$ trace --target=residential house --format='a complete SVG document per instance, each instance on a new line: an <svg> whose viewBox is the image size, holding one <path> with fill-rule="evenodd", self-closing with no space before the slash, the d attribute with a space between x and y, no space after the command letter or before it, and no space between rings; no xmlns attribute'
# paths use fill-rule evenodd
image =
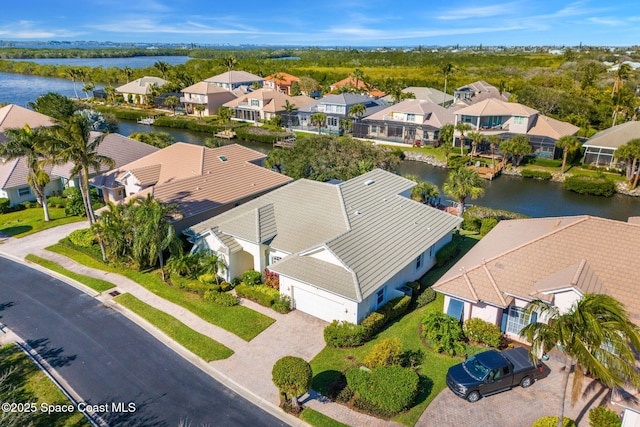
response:
<svg viewBox="0 0 640 427"><path fill-rule="evenodd" d="M439 90L433 88L425 87L407 87L401 91L406 94L413 94L415 99L422 100L434 103L439 105L443 107L447 107L451 105L454 101L454 97ZM387 102L392 103L394 99L389 95L387 95L382 98Z"/></svg>
<svg viewBox="0 0 640 427"><path fill-rule="evenodd" d="M385 93L371 86L363 80L357 80L352 77L348 77L344 79L334 83L330 85L330 92L339 92L344 90L349 91L353 91L358 93L365 94L369 95L370 97L377 98L383 97Z"/></svg>
<svg viewBox="0 0 640 427"><path fill-rule="evenodd" d="M457 217L412 200L407 196L415 183L392 173L377 169L339 184L301 179L190 228L187 232L195 244L194 250L211 250L221 255L227 265L226 278L240 277L243 272L250 269L262 271L266 268L279 275L280 294L290 297L294 308L327 321L337 320L358 323L371 312L395 297L404 295L401 288L406 282L418 279L434 265L436 252L451 239L451 231L462 221Z"/></svg>
<svg viewBox="0 0 640 427"><path fill-rule="evenodd" d="M493 97L454 111L455 120L454 125L461 123L468 123L473 129L486 135L499 135L502 140L509 139L516 135L526 135L533 149L533 155L539 157L554 158L556 154L556 142L561 136L574 135L578 132L579 127L542 115L536 110L518 103L506 102ZM455 131L456 137L460 133Z"/></svg>
<svg viewBox="0 0 640 427"><path fill-rule="evenodd" d="M8 129L16 129L23 128L27 124L30 128L45 127L50 127L55 124L54 119L48 116L14 104L10 104L0 108L0 144L4 143L6 139L4 132Z"/></svg>
<svg viewBox="0 0 640 427"><path fill-rule="evenodd" d="M185 106L188 113L206 116L216 115L220 106L236 98L235 94L213 83L202 81L181 90L183 94L180 100ZM199 104L204 108L201 112L197 109Z"/></svg>
<svg viewBox="0 0 640 427"><path fill-rule="evenodd" d="M269 120L276 116L285 112L287 103L298 108L302 107L315 101L307 96L298 96L292 97L278 91L263 88L248 93L224 104L224 106L234 110L233 118L237 120L241 120L257 122L261 120Z"/></svg>
<svg viewBox="0 0 640 427"><path fill-rule="evenodd" d="M294 82L300 82L301 79L297 77L287 73L282 72L278 72L266 77L264 81L264 88L278 91L286 94L287 95L291 95L291 87Z"/></svg>
<svg viewBox="0 0 640 427"><path fill-rule="evenodd" d="M524 307L532 300L539 299L558 308L563 313L585 293L600 293L609 295L625 305L635 323L640 326L640 300L637 296L640 288L637 278L637 263L640 250L640 224L586 216L529 219L502 221L447 272L432 288L445 295L444 312L462 320L477 318L499 325L508 338L518 340L521 328L538 318L537 314L528 315Z"/></svg>
<svg viewBox="0 0 640 427"><path fill-rule="evenodd" d="M149 96L153 93L154 86L159 88L168 83L168 81L158 77L145 76L123 85L116 88L116 91L122 95L125 102L130 102L138 104L146 104Z"/></svg>
<svg viewBox="0 0 640 427"><path fill-rule="evenodd" d="M607 129L597 133L587 140L583 145L585 149L583 162L586 164L593 164L597 166L616 167L615 151L621 146L626 144L633 139L640 138L640 122L636 121L629 121Z"/></svg>
<svg viewBox="0 0 640 427"><path fill-rule="evenodd" d="M318 126L311 121L311 116L316 113L323 113L327 116L326 121L321 128L322 132L334 134L341 134L345 131L343 120L352 118L350 114L350 109L357 104L365 105L366 111L361 117L366 117L387 107L387 103L380 99L375 99L365 95L346 93L339 94L328 95L300 108L293 114L286 119L291 121L293 129L309 131L317 131ZM358 120L358 117L352 119Z"/></svg>
<svg viewBox="0 0 640 427"><path fill-rule="evenodd" d="M498 88L489 84L485 81L477 81L455 89L454 92L454 106L462 106L462 107L474 104L491 98L503 101L508 101L509 97L509 93L505 92L501 92Z"/></svg>
<svg viewBox="0 0 640 427"><path fill-rule="evenodd" d="M429 145L438 140L440 128L446 124L454 124L454 115L445 108L435 103L419 99L407 99L368 116L362 120L354 124L353 135L357 137L407 143L411 145L418 143L422 145Z"/></svg>
<svg viewBox="0 0 640 427"><path fill-rule="evenodd" d="M109 171L93 179L92 184L102 190L106 199L115 202L120 202L149 195L166 204L176 204L181 213L174 222L177 233L187 227L233 208L291 181L288 177L260 166L266 155L236 144L213 148L178 142L139 159Z"/></svg>
<svg viewBox="0 0 640 427"><path fill-rule="evenodd" d="M255 83L261 86L265 79L259 76L243 71L236 71L232 70L203 80L208 83L211 83L229 91L239 88L243 86L250 87Z"/></svg>

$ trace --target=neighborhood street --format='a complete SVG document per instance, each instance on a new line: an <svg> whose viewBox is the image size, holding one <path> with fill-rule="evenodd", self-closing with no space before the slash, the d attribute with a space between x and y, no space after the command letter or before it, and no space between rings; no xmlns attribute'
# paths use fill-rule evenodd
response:
<svg viewBox="0 0 640 427"><path fill-rule="evenodd" d="M45 359L87 403L94 405L107 404L110 410L100 413L103 419L113 426L178 426L181 420L189 420L193 425L258 426L286 425L226 388L154 338L137 325L98 301L58 280L32 269L0 257L0 321L23 339Z"/></svg>

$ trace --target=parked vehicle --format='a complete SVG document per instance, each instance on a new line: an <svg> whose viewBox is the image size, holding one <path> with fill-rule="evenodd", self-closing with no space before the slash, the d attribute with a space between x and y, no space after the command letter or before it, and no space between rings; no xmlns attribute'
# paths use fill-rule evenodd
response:
<svg viewBox="0 0 640 427"><path fill-rule="evenodd" d="M529 358L528 351L524 348L515 348L500 352L493 350L487 351L471 357L464 362L449 368L446 380L448 387L457 395L471 402L476 402L482 397L507 390L519 385L524 388L529 387L540 375L542 371L542 365L538 366L534 365Z"/></svg>

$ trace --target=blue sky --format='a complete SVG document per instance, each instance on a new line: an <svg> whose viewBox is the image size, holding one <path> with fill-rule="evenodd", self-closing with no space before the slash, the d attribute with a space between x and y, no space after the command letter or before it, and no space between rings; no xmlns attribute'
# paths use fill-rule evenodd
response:
<svg viewBox="0 0 640 427"><path fill-rule="evenodd" d="M288 1L160 0L87 0L79 2L64 0L15 0L3 5L0 17L0 40L79 40L133 42L162 42L216 44L260 44L334 46L403 46L426 45L576 45L580 44L626 46L640 43L640 9L636 0L612 2L601 1L521 0L499 2L488 0L484 2L455 0L443 1L407 0L384 1L372 0L314 1Z"/></svg>

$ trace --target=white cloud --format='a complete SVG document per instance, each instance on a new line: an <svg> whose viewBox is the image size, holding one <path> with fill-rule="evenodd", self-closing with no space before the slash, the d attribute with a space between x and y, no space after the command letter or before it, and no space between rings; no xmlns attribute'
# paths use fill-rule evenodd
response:
<svg viewBox="0 0 640 427"><path fill-rule="evenodd" d="M460 20L480 18L485 18L499 16L513 15L514 11L522 8L522 2L513 2L509 3L499 4L478 7L454 8L441 13L435 17L440 20Z"/></svg>
<svg viewBox="0 0 640 427"><path fill-rule="evenodd" d="M44 24L34 21L23 20L10 24L0 26L0 36L13 39L48 39L48 40L79 37L88 33L78 31L72 31L65 29L46 29Z"/></svg>
<svg viewBox="0 0 640 427"><path fill-rule="evenodd" d="M620 19L613 18L609 18L591 17L592 18L588 18L588 21L594 24L600 25L611 26L623 26L627 24L624 20Z"/></svg>

